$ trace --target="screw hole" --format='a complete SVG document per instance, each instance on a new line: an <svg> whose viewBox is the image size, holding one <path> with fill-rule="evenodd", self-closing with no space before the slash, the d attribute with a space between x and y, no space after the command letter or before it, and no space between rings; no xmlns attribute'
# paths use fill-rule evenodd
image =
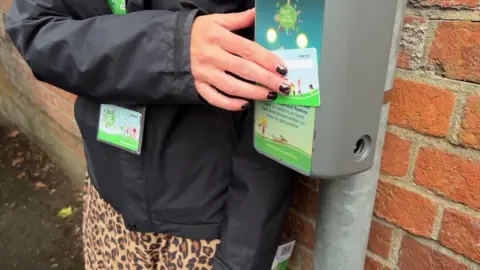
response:
<svg viewBox="0 0 480 270"><path fill-rule="evenodd" d="M364 151L365 147L365 141L362 137L362 139L358 140L355 145L354 149L354 153L356 156L360 156Z"/></svg>
<svg viewBox="0 0 480 270"><path fill-rule="evenodd" d="M354 156L357 157L357 161L360 161L366 158L370 152L371 140L369 136L364 136L358 140L357 141L354 146L353 151Z"/></svg>

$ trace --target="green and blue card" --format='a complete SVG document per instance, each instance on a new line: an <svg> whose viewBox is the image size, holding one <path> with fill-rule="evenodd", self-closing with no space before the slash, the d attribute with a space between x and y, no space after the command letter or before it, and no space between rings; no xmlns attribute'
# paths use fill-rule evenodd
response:
<svg viewBox="0 0 480 270"><path fill-rule="evenodd" d="M315 127L315 116L316 110L321 104L321 87L318 75L318 70L321 63L321 50L323 26L324 0L257 0L256 5L255 40L264 47L281 57L286 63L288 70L287 78L291 87L291 93L286 96L279 96L275 101L255 102L255 125L254 144L257 151L305 175L311 175L311 168Z"/></svg>

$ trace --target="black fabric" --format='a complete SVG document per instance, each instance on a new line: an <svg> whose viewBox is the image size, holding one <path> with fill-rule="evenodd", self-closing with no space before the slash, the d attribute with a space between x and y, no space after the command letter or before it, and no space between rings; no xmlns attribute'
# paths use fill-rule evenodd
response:
<svg viewBox="0 0 480 270"><path fill-rule="evenodd" d="M240 11L253 7L253 1L233 0L128 0L128 14L124 16L112 15L106 0L15 0L6 21L6 31L38 79L80 96L75 103L75 116L84 141L89 173L99 193L124 217L126 225L131 230L147 232L159 232L196 239L222 238L222 242L216 255L214 269L267 270L273 260L287 210L291 200L293 172L257 153L253 147L253 111L229 112L207 105L196 93L190 67L190 37L193 20L200 14ZM96 141L100 103L107 103L125 106L147 106L142 154L138 156ZM252 28L239 32L246 37L252 38Z"/></svg>

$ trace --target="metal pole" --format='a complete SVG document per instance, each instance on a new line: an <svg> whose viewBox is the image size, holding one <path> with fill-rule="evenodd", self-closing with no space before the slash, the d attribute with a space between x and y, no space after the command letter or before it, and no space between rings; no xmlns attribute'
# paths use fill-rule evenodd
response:
<svg viewBox="0 0 480 270"><path fill-rule="evenodd" d="M380 172L381 157L386 129L389 110L389 103L382 106L381 119L379 125L374 164L370 170L353 176L336 179L321 180L318 197L319 212L317 218L313 270L363 270L376 192ZM385 87L385 91L391 90L394 82L400 39L406 5L406 0L398 0L396 17L392 40L388 70Z"/></svg>

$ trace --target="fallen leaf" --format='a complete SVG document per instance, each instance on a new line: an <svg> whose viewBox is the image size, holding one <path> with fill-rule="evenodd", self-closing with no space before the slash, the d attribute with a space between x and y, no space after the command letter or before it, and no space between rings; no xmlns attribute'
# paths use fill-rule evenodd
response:
<svg viewBox="0 0 480 270"><path fill-rule="evenodd" d="M17 179L23 178L26 174L27 173L23 172L17 175Z"/></svg>
<svg viewBox="0 0 480 270"><path fill-rule="evenodd" d="M71 205L70 207L62 208L57 214L57 216L62 218L66 218L72 215L73 211Z"/></svg>
<svg viewBox="0 0 480 270"><path fill-rule="evenodd" d="M16 166L24 161L24 157L17 157L19 158L15 158L12 162L12 166Z"/></svg>
<svg viewBox="0 0 480 270"><path fill-rule="evenodd" d="M49 163L48 163L44 166L43 170L44 172L48 171L52 166L53 168L53 164Z"/></svg>
<svg viewBox="0 0 480 270"><path fill-rule="evenodd" d="M35 184L35 188L37 189L46 188L48 187L43 183L39 181L40 182L36 182Z"/></svg>
<svg viewBox="0 0 480 270"><path fill-rule="evenodd" d="M18 131L20 130L14 130L8 134L7 137L12 138L14 138L18 136L20 132Z"/></svg>

